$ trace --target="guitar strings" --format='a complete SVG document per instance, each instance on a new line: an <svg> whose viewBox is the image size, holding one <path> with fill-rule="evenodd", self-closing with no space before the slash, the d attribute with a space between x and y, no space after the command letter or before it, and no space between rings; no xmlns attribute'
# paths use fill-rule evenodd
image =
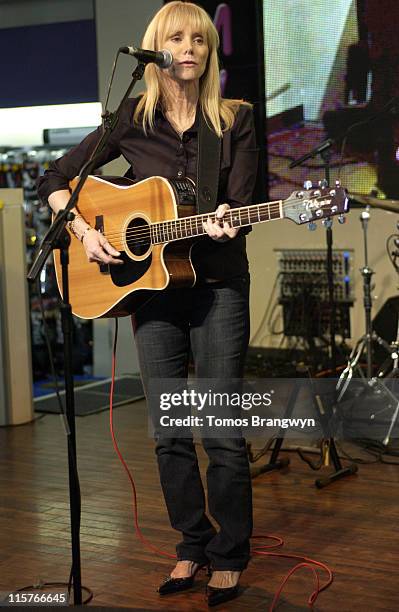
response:
<svg viewBox="0 0 399 612"><path fill-rule="evenodd" d="M189 226L182 226L177 228L156 226L154 224L141 230L139 229L132 229L125 232L113 233L104 233L103 235L114 242L120 239L124 238L130 243L138 244L150 240L154 243L162 243L192 237L199 237L206 234L206 232L202 225L197 227ZM234 230L244 226L240 224L240 226L230 225ZM245 225L251 225L251 220L250 222ZM157 241L159 237L161 240ZM273 220L271 217L269 220Z"/></svg>
<svg viewBox="0 0 399 612"><path fill-rule="evenodd" d="M200 217L193 217L181 218L153 223L144 227L133 228L129 229L125 232L117 231L118 232L103 233L108 238L116 238L124 236L129 237L146 237L151 234L160 233L166 233L180 231L203 230L202 223L204 221L209 217L215 219L214 213L210 215L204 215ZM259 220L259 213L255 211L249 211L250 219L249 223ZM269 209L269 213L272 214L280 210L280 204L272 204ZM177 224L178 221L179 226L168 226L164 224ZM228 221L232 221L232 219L225 219ZM235 227L232 223L230 227Z"/></svg>
<svg viewBox="0 0 399 612"><path fill-rule="evenodd" d="M119 243L118 238L122 241L120 246L124 246L123 238L128 241L129 245L135 245L144 244L149 241L152 244L161 244L176 240L204 235L206 233L202 225L205 220L209 218L216 220L215 212L208 215L203 215L179 218L148 224L144 226L129 229L125 232L117 231L103 234L106 238L113 241L116 248ZM227 210L227 219L230 223L231 227L242 227L241 222L239 226L234 226L232 216L233 214L238 212L240 218L240 211L245 210L245 214L248 214L249 222L247 225L259 221L259 214L264 211L265 207L270 217L264 221L273 220L272 215L280 211L282 200L253 206ZM189 233L188 235L179 237L175 236L178 232ZM292 204L299 202L304 203L303 199L292 200ZM190 234L193 231L198 231L198 234ZM171 239L167 236L171 234ZM161 236L162 240L158 241Z"/></svg>
<svg viewBox="0 0 399 612"><path fill-rule="evenodd" d="M110 238L116 238L126 236L148 237L151 233L167 233L175 231L185 231L194 229L198 230L198 222L211 218L216 219L214 212L207 215L203 215L191 217L172 219L150 224L144 227L132 228L124 232L111 232L104 235ZM235 227L232 222L231 214L236 213L244 209L254 219L248 223L259 221L259 212L265 212L258 209L267 207L270 218L264 221L272 220L270 216L279 210L283 200L251 206L228 210L226 215L230 216L231 227ZM303 203L305 199L293 199L291 204ZM175 228L164 224L175 224L179 222L180 227L175 226ZM325 195L312 198L317 200L325 198ZM187 229L187 223L189 223L189 227ZM201 230L203 229L201 224Z"/></svg>
<svg viewBox="0 0 399 612"><path fill-rule="evenodd" d="M206 220L209 217L204 216L202 221L201 217L194 221L194 218L190 217L152 223L145 226L138 227L127 230L126 234L145 232L145 233L152 228L156 231L164 231L189 230L187 229L196 230L202 227L202 222ZM254 221L258 220L259 216L257 213L248 217ZM115 235L115 236L125 234L119 231L118 232L108 233L109 236ZM278 210L270 210L271 214L272 214ZM232 223L234 222L230 219L224 219ZM210 215L211 219L214 216ZM174 228L172 225L176 224ZM232 227L235 227L233 223Z"/></svg>

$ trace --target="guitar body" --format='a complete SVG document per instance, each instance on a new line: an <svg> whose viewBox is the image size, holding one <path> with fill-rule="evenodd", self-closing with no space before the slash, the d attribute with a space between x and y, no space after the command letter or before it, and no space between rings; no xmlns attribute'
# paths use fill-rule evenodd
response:
<svg viewBox="0 0 399 612"><path fill-rule="evenodd" d="M135 184L126 178L112 182L101 177L89 176L80 194L77 207L84 218L91 226L103 232L111 244L122 253L123 265L105 265L89 262L82 244L72 234L69 250L69 277L70 301L74 315L88 319L103 317L125 316L131 314L154 294L150 292L163 290L169 287L189 287L194 285L196 278L190 258L190 252L193 244L192 240L177 240L162 244L151 243L150 224L176 219L195 214L195 205L178 202L179 194L172 182L160 177L152 177ZM58 287L62 292L62 274L59 250L54 257ZM71 184L73 190L76 178Z"/></svg>

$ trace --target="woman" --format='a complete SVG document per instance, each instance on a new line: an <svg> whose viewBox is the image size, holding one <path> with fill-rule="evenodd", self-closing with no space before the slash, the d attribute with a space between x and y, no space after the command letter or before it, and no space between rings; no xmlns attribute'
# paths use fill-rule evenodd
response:
<svg viewBox="0 0 399 612"><path fill-rule="evenodd" d="M147 65L145 73L147 92L129 101L99 165L124 154L131 166L128 176L137 181L156 175L172 178L189 177L195 181L197 174L197 138L200 112L222 141L219 187L217 221L204 224L207 234L193 248L191 256L198 280L193 288L166 290L159 293L135 314L134 327L143 383L147 395L150 379L187 378L189 353L191 349L198 379L241 379L249 331L249 279L244 232L221 221L227 209L251 203L257 164L257 154L251 107L243 102L221 99L217 52L219 42L217 32L206 12L196 5L177 1L169 3L159 10L147 28L142 46L149 49L170 49L174 59L170 69L161 70L153 64ZM160 477L171 525L182 534L182 540L177 546L177 563L170 575L158 590L161 595L191 588L197 569L209 564L212 574L206 591L210 607L238 595L238 580L250 557L249 543L252 527L251 484L245 441L241 438L204 438L203 444L209 458L207 477L209 511L220 529L216 530L205 513L205 497L192 436L169 438L158 435L156 448ZM55 212L64 207L69 199L68 181L77 174L92 151L101 131L97 130L62 158L54 162L41 180L39 191L41 198L47 199ZM89 261L120 265L119 252L79 215L72 223L72 232L81 240Z"/></svg>

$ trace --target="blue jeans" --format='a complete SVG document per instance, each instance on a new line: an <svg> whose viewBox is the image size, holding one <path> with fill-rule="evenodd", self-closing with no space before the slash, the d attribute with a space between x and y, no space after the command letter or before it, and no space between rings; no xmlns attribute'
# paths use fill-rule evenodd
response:
<svg viewBox="0 0 399 612"><path fill-rule="evenodd" d="M252 496L249 466L244 438L203 438L202 442L209 459L206 477L207 483L209 512L220 528L215 529L206 514L205 496L192 437L169 438L158 436L156 448L161 484L172 527L182 533L182 540L176 547L178 560L191 560L201 564L210 562L214 570L241 570L246 567L250 557L249 541L252 531ZM249 274L222 282L201 284L189 289L172 289L161 292L137 312L134 318L135 335L143 383L147 393L150 378L187 378L190 348L194 359L196 378L242 379L244 362L249 338Z"/></svg>

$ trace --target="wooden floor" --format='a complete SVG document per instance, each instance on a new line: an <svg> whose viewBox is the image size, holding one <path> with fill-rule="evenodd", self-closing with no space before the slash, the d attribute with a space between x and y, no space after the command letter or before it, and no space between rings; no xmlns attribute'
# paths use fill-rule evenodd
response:
<svg viewBox="0 0 399 612"><path fill-rule="evenodd" d="M398 579L399 559L398 533L399 529L399 467L379 464L360 466L358 475L337 483L324 490L317 490L314 485L315 474L291 452L291 466L286 472L263 475L254 480L255 533L280 535L285 541L284 552L305 555L326 563L334 570L335 579L331 587L320 595L315 608L326 612L368 610L398 611L399 607ZM155 588L171 567L171 562L145 549L134 534L131 492L127 478L114 452L109 435L108 412L100 414L77 419L78 461L82 494L82 519L81 538L83 583L95 592L91 605L148 610L205 610L204 590L205 576L201 578L192 592L160 599ZM0 591L12 590L39 581L67 581L70 568L70 550L66 445L59 416L47 416L29 425L0 429ZM123 455L134 474L139 498L139 521L145 536L155 545L173 553L176 535L170 528L158 481L152 440L148 436L144 401L115 409L115 427ZM267 610L279 583L295 562L288 560L254 557L241 580L243 592L240 598L223 606L218 610ZM287 584L278 611L306 610L308 596L314 587L311 572L302 569ZM201 466L206 465L201 448Z"/></svg>

